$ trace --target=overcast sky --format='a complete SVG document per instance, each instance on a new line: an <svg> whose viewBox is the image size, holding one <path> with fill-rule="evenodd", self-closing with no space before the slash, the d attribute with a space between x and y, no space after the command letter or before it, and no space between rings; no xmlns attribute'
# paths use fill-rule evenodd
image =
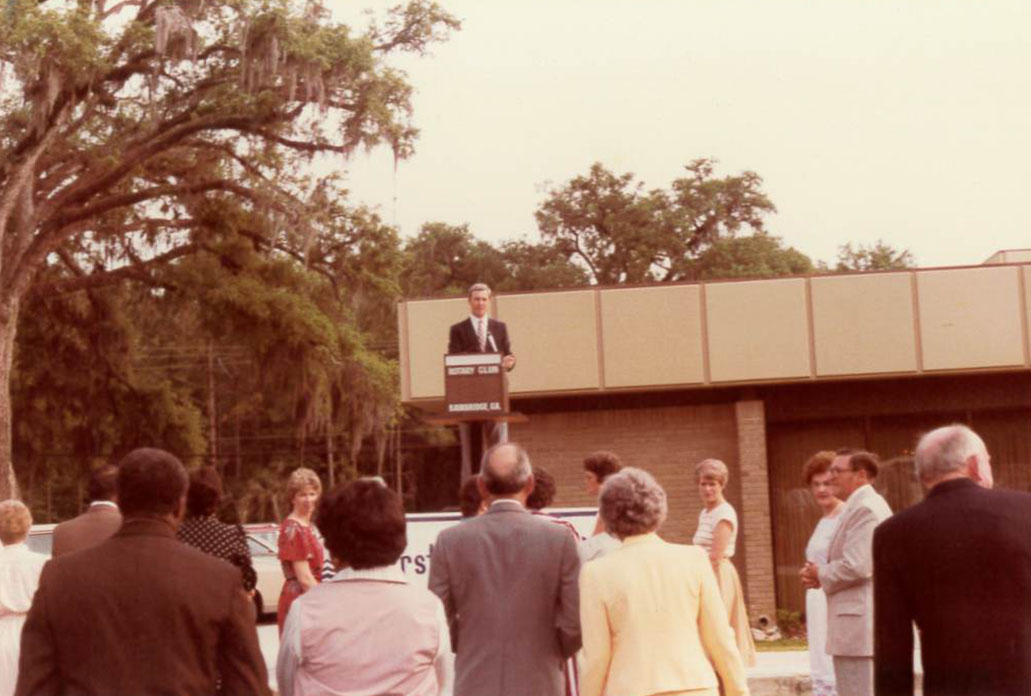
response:
<svg viewBox="0 0 1031 696"><path fill-rule="evenodd" d="M716 157L720 175L755 170L779 211L768 219L768 229L815 259L834 260L840 243L882 240L913 252L921 266L978 264L998 249L1031 247L1031 176L1031 3L982 0L812 2L705 0L439 0L463 21L463 29L427 56L401 62L415 88L415 120L421 132L414 157L395 166L388 151L357 155L346 165L353 199L379 207L383 217L410 236L425 222L469 223L475 235L492 241L537 235L533 215L548 186L559 186L599 161L617 173L632 172L650 188L667 186L693 158ZM401 0L328 0L341 20L357 21L364 6L380 10Z"/></svg>

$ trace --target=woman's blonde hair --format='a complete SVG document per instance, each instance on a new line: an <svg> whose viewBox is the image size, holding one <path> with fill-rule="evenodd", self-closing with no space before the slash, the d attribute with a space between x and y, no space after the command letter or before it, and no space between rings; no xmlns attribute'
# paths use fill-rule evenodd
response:
<svg viewBox="0 0 1031 696"><path fill-rule="evenodd" d="M295 496L305 487L310 486L314 488L319 495L321 495L322 489L322 484L317 474L309 468L305 467L299 467L292 472L287 481L286 487L287 499L288 503L292 504Z"/></svg>
<svg viewBox="0 0 1031 696"><path fill-rule="evenodd" d="M698 463L695 470L696 480L700 482L704 477L710 476L720 481L721 485L725 486L729 479L729 471L725 463L719 459L705 459Z"/></svg>
<svg viewBox="0 0 1031 696"><path fill-rule="evenodd" d="M11 499L0 502L0 540L5 546L21 542L26 538L32 524L32 517L29 508L17 500Z"/></svg>

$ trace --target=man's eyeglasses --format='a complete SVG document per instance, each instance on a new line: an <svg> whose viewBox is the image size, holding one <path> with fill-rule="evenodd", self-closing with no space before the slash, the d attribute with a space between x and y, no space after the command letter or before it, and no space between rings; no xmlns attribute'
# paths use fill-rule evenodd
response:
<svg viewBox="0 0 1031 696"><path fill-rule="evenodd" d="M828 470L830 474L835 475L842 473L852 472L856 470L848 467L837 467L831 466Z"/></svg>

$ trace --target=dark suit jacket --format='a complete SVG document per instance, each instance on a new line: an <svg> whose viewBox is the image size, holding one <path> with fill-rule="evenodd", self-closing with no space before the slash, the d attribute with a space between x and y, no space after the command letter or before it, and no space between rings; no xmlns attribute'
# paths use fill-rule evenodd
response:
<svg viewBox="0 0 1031 696"><path fill-rule="evenodd" d="M52 557L94 546L104 541L117 532L122 522L122 516L117 507L109 505L91 505L83 514L59 524L54 528Z"/></svg>
<svg viewBox="0 0 1031 696"><path fill-rule="evenodd" d="M578 578L580 564L574 539L564 527L532 515L512 500L494 503L486 513L441 532L431 553L429 586L442 600L450 622L457 623L456 696L560 696L564 695L563 660L581 647Z"/></svg>
<svg viewBox="0 0 1031 696"><path fill-rule="evenodd" d="M158 519L131 519L110 539L94 547L53 559L46 564L23 630L16 696L205 695L214 694L217 676L221 676L224 694L268 694L268 677L259 648L252 605L241 589L239 572L234 566L178 542L172 524Z"/></svg>
<svg viewBox="0 0 1031 696"><path fill-rule="evenodd" d="M467 318L462 321L451 326L449 333L448 353L480 353L478 338L470 320ZM505 356L512 354L506 325L502 322L488 318L487 328L488 338L485 352L491 353L498 352ZM493 338L494 344L492 344L490 338ZM493 349L496 344L497 350Z"/></svg>
<svg viewBox="0 0 1031 696"><path fill-rule="evenodd" d="M913 621L920 631L924 678L923 693L929 696L962 694L992 696L1031 693L1031 494L985 490L968 478L940 483L929 491L927 499L883 522L874 533L875 650L875 685L878 696L913 693Z"/></svg>

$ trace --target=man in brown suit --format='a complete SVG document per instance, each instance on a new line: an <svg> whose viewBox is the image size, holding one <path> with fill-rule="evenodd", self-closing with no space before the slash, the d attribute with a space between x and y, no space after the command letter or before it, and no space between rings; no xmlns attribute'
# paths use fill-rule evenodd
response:
<svg viewBox="0 0 1031 696"><path fill-rule="evenodd" d="M92 548L50 560L45 567L23 630L16 696L147 694L213 695L220 677L222 693L268 695L268 678L259 647L251 603L242 590L236 567L179 542L174 533L184 510L188 479L183 465L173 455L158 449L137 449L125 457L119 466L118 493L125 521L113 537Z"/></svg>
<svg viewBox="0 0 1031 696"><path fill-rule="evenodd" d="M52 557L94 546L111 537L121 527L122 517L117 504L117 484L118 468L108 463L92 471L87 487L90 503L86 512L72 519L58 524L53 533Z"/></svg>

